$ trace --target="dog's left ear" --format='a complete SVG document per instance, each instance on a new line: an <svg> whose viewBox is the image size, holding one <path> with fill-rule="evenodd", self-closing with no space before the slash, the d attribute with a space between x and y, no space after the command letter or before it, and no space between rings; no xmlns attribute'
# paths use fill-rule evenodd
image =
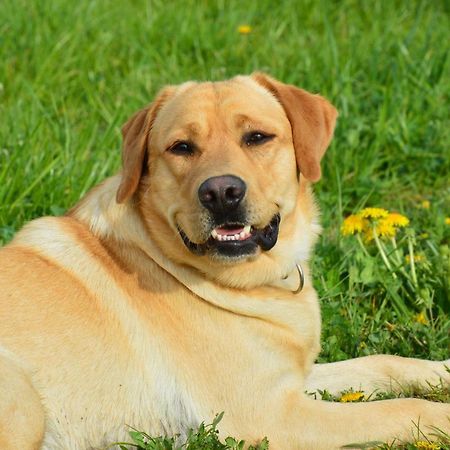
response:
<svg viewBox="0 0 450 450"><path fill-rule="evenodd" d="M145 167L147 156L149 137L154 120L159 110L163 104L174 91L174 87L167 87L158 95L153 103L137 112L123 125L122 130L123 141L122 162L123 167L122 172L122 177L120 185L116 195L116 199L117 203L122 203L128 200L136 191Z"/></svg>
<svg viewBox="0 0 450 450"><path fill-rule="evenodd" d="M301 173L309 180L314 182L319 180L321 176L320 162L332 138L338 113L334 106L321 96L312 94L295 86L282 83L262 73L253 73L252 78L274 95L283 107L291 125L293 141L298 166Z"/></svg>

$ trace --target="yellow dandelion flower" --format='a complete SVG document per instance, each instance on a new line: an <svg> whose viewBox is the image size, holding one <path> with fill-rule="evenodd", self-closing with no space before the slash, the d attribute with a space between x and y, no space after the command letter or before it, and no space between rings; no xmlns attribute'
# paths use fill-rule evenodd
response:
<svg viewBox="0 0 450 450"><path fill-rule="evenodd" d="M428 324L428 320L424 312L423 311L417 314L416 314L414 318L415 322L419 323L423 325L427 325Z"/></svg>
<svg viewBox="0 0 450 450"><path fill-rule="evenodd" d="M446 217L445 219L445 223L446 225L450 225L450 217Z"/></svg>
<svg viewBox="0 0 450 450"><path fill-rule="evenodd" d="M373 207L367 207L369 208L364 208L360 213L361 217L366 218L371 218L376 219L386 217L389 213L386 209Z"/></svg>
<svg viewBox="0 0 450 450"><path fill-rule="evenodd" d="M351 215L344 219L343 223L341 227L341 231L342 235L352 235L359 232L363 231L365 225L365 221L361 216L357 215Z"/></svg>
<svg viewBox="0 0 450 450"><path fill-rule="evenodd" d="M394 226L400 227L404 227L408 225L410 221L407 217L401 214L397 213L389 213L383 220L390 224Z"/></svg>
<svg viewBox="0 0 450 450"><path fill-rule="evenodd" d="M368 228L364 230L363 239L365 243L368 243L374 240L374 236L373 233L372 228ZM375 231L376 233L376 230Z"/></svg>
<svg viewBox="0 0 450 450"><path fill-rule="evenodd" d="M356 391L358 392L349 392L342 394L342 395L339 400L341 402L356 402L361 400L364 399L364 393L360 391Z"/></svg>
<svg viewBox="0 0 450 450"><path fill-rule="evenodd" d="M245 34L243 35L250 34L252 31L252 27L250 25L244 24L246 25L240 25L238 28L238 32L241 34Z"/></svg>
<svg viewBox="0 0 450 450"><path fill-rule="evenodd" d="M381 219L374 228L375 232L377 236L386 237L394 237L396 234L396 229L390 221L386 218Z"/></svg>
<svg viewBox="0 0 450 450"><path fill-rule="evenodd" d="M421 202L421 207L424 209L429 209L431 204L430 202L431 201L425 200Z"/></svg>
<svg viewBox="0 0 450 450"><path fill-rule="evenodd" d="M413 260L418 263L423 262L425 259L424 255L419 254L415 254ZM410 255L406 255L405 258L406 262L409 264L411 261Z"/></svg>
<svg viewBox="0 0 450 450"><path fill-rule="evenodd" d="M441 448L441 446L435 443L424 441L417 441L416 440L415 445L417 449L432 450L440 450Z"/></svg>

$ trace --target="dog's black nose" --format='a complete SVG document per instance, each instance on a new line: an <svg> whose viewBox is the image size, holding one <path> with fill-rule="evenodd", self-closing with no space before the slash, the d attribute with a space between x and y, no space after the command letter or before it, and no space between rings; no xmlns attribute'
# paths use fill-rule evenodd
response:
<svg viewBox="0 0 450 450"><path fill-rule="evenodd" d="M236 209L244 197L246 190L246 184L241 178L231 175L220 176L212 177L204 181L200 186L198 190L198 196L201 203L209 210L214 213L227 212Z"/></svg>

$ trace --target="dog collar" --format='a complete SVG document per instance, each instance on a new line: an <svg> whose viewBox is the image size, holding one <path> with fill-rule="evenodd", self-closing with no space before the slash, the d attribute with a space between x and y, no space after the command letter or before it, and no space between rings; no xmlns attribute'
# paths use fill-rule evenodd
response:
<svg viewBox="0 0 450 450"><path fill-rule="evenodd" d="M305 282L305 276L304 271L300 263L295 263L295 268L293 269L287 274L280 279L271 283L270 286L290 291L294 294L297 294L301 292L304 286Z"/></svg>

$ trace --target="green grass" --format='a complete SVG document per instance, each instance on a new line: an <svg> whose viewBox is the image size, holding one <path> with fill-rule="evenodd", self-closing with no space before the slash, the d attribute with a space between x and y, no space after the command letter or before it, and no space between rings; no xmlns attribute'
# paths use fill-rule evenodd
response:
<svg viewBox="0 0 450 450"><path fill-rule="evenodd" d="M314 261L315 284L322 298L323 322L323 350L319 360L328 361L381 352L435 359L448 358L450 344L449 251L450 227L443 220L450 215L448 102L450 89L448 50L449 3L445 1L279 1L124 1L41 1L2 0L0 12L0 243L6 243L27 220L47 214L61 214L99 181L118 170L120 162L120 126L136 110L148 102L162 85L193 79L217 80L258 69L328 97L341 111L335 139L324 160L324 177L316 186L324 228ZM417 252L425 256L425 263L417 264L419 280L412 292L416 299L403 297L375 251L369 259L361 258L355 239L341 237L339 230L343 217L363 207L375 205L402 212L410 218ZM250 35L240 35L236 28L243 23L253 26ZM425 325L414 320L423 311L428 320ZM430 200L430 209L420 208L422 200ZM403 252L407 241L400 239Z"/></svg>
<svg viewBox="0 0 450 450"><path fill-rule="evenodd" d="M150 436L144 432L132 429L129 432L132 443L116 443L111 446L118 446L122 450L128 450L131 448L136 448L140 450L170 450L174 449L179 450L243 450L244 447L248 450L268 450L269 444L267 439L264 437L259 445L246 447L245 446L245 441L241 440L237 440L232 437L228 437L222 440L218 436L219 432L218 425L224 414L223 411L213 419L211 424L202 423L196 430L190 430L186 439L183 443L177 443L176 437L154 437Z"/></svg>

